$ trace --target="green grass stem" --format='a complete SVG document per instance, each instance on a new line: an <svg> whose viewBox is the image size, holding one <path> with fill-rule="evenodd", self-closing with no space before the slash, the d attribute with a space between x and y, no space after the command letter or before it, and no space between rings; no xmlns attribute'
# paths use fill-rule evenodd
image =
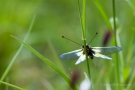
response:
<svg viewBox="0 0 135 90"><path fill-rule="evenodd" d="M83 0L82 3L82 15L81 12L79 0L78 1L78 6L80 19L81 23L82 31L82 38L84 42L84 47L86 58L87 64L88 74L90 81L91 79L90 67L89 63L88 56L86 49L86 0ZM92 87L91 86L91 88L92 88Z"/></svg>
<svg viewBox="0 0 135 90"><path fill-rule="evenodd" d="M82 5L82 13L81 15L80 8L81 7L78 7L79 9L80 18L82 27L82 38L84 42L84 48L86 56L87 66L89 79L91 79L90 71L90 67L89 63L88 56L86 49L86 0L83 0ZM78 1L78 6L80 6L79 1L79 0Z"/></svg>
<svg viewBox="0 0 135 90"><path fill-rule="evenodd" d="M84 14L87 12L83 12L83 14L81 14L81 11L80 4L79 0L77 0L78 2L78 8L80 21L82 30L82 39L85 40L86 40L85 36L86 38L85 34L86 36L86 31L84 31L86 28L86 26L82 24L86 23L82 20L84 20L86 19L86 17ZM83 0L84 2L86 1L84 0ZM84 5L83 4L83 6L84 6ZM86 9L86 8L85 7L85 9ZM84 10L84 9L83 8L83 10ZM85 18L85 19L84 19L84 18Z"/></svg>
<svg viewBox="0 0 135 90"><path fill-rule="evenodd" d="M116 85L116 90L121 90L120 83L120 70L118 69L120 69L119 65L118 54L116 54L115 63L115 71ZM117 46L117 34L116 21L115 7L115 0L112 0L113 16L113 26L115 33L115 46Z"/></svg>

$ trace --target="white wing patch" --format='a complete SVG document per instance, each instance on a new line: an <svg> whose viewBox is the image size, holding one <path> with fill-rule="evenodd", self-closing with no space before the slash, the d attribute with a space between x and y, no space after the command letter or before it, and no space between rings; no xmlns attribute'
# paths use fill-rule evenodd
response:
<svg viewBox="0 0 135 90"><path fill-rule="evenodd" d="M74 60L78 59L81 55L82 49L78 49L78 50L73 51L62 54L61 54L59 58L62 60Z"/></svg>
<svg viewBox="0 0 135 90"><path fill-rule="evenodd" d="M106 59L111 60L113 59L109 57L98 53L94 53L96 54L92 54L96 57Z"/></svg>
<svg viewBox="0 0 135 90"><path fill-rule="evenodd" d="M84 61L85 59L86 61L86 57L84 53L83 55L83 51L80 57L76 62L75 65L76 65Z"/></svg>

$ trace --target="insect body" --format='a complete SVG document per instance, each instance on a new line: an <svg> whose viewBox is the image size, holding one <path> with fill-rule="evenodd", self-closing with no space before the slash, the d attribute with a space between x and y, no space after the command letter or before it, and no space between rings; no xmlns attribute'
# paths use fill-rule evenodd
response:
<svg viewBox="0 0 135 90"><path fill-rule="evenodd" d="M102 54L112 54L118 52L122 50L122 48L117 46L105 47L91 47L87 45L86 46L86 50L88 51L86 51L88 55L89 58L93 59L94 57L101 58L109 60L111 60L113 59L109 57ZM82 49L80 49L73 51L62 54L61 54L59 58L62 60L73 60L78 59L75 64L77 65L78 64L84 61L85 59L86 61L85 49L84 51L84 46L82 46Z"/></svg>
<svg viewBox="0 0 135 90"><path fill-rule="evenodd" d="M101 58L109 60L111 60L113 59L109 57L104 55L105 54L112 54L118 52L122 50L122 48L118 46L103 47L91 47L88 45L90 44L86 45L86 51L89 58L93 59L94 57ZM86 56L84 48L84 46L82 46L82 49L80 49L73 51L62 54L61 54L59 58L62 60L73 60L78 59L75 64L77 65L78 64L84 61L85 59L86 61ZM79 45L82 45L80 44L79 44L69 39L64 37L63 35L62 37L71 41Z"/></svg>
<svg viewBox="0 0 135 90"><path fill-rule="evenodd" d="M86 46L86 51L88 55L92 60L93 58L93 54L95 54L95 53L92 49L92 48L87 45ZM85 54L84 46L82 46L83 50L83 54Z"/></svg>

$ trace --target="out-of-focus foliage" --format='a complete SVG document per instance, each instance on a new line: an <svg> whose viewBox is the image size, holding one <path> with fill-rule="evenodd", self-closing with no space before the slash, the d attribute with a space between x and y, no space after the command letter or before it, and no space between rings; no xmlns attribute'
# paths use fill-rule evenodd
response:
<svg viewBox="0 0 135 90"><path fill-rule="evenodd" d="M81 47L69 41L62 39L61 36L63 35L79 43L83 44L82 37L81 27L78 9L77 0L0 0L0 77L1 77L12 58L18 49L20 45L16 40L10 37L10 35L14 35L19 38L23 40L24 36L25 36L34 15L36 15L36 17L32 31L28 38L26 43L30 45L44 56L50 60L59 68L70 78L72 74L72 71L76 70L80 70L81 76L80 80L81 82L84 78L83 72L87 72L86 61L76 66L74 65L75 61L60 61L58 56L62 53L74 50L81 48ZM25 48L23 48L10 71L7 76L8 77L4 80L15 85L25 88L29 90L67 90L69 87L67 83L61 77L61 76L50 67ZM135 10L135 2L132 0L126 0L128 1L122 0L116 0L116 15L119 22L118 22L117 26L119 34L118 35L120 39L120 44L122 48L121 56L123 59L122 63L124 64L121 71L123 88L126 88L128 85L129 90L135 88L135 75L134 66L135 62L134 58L135 50L135 41L134 37L135 33L135 14L134 16ZM95 4L92 0L87 0L87 30L86 35L88 43L97 31L99 33L96 37L91 44L91 46L102 46L104 36L108 29L105 21L100 12ZM95 59L90 62L92 82L95 86L95 90L105 90L106 86L105 83L108 82L113 90L115 88L114 81L115 80L114 75L114 62L101 59ZM98 0L106 15L107 15L108 21L112 18L112 0ZM106 45L107 46L113 46L113 31L111 30L112 33L110 39ZM5 90L5 85L0 84L0 90Z"/></svg>

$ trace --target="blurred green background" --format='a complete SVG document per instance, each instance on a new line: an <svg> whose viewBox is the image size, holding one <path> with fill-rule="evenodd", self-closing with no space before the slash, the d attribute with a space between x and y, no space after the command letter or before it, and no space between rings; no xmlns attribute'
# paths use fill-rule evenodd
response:
<svg viewBox="0 0 135 90"><path fill-rule="evenodd" d="M11 37L10 35L14 35L22 40L25 36L27 32L33 18L35 14L36 16L32 30L26 42L27 44L31 46L48 59L52 62L70 78L71 78L71 73L75 71L75 70L79 70L81 76L78 83L81 83L84 78L83 72L87 72L86 61L76 66L74 64L76 60L72 61L60 61L59 56L60 54L78 49L82 48L81 47L60 37L63 35L83 45L81 27L78 9L77 0L0 0L0 77L2 76L5 70L9 64L11 60L19 48L20 43ZM68 85L60 75L49 66L42 61L36 56L26 48L24 47L21 51L11 69L4 81L5 81L29 90L66 90L70 87ZM134 55L135 51L134 37L135 33L135 0L116 0L116 14L118 21L117 26L119 34L118 34L120 42L117 44L122 47L120 64L120 66L122 62L124 64L120 73L122 81L125 85L122 87L127 88L127 84L132 84L128 90L132 90L135 89L135 69L134 71L135 65L135 59ZM87 0L87 43L91 40L95 33L98 32L98 34L91 44L91 46L103 46L103 41L106 31L114 32L107 24L100 11L94 2L96 0ZM106 86L101 86L107 82L111 84L115 82L114 72L114 61L109 61L101 59L96 59L90 61L91 75L95 90L105 90ZM108 22L112 17L113 13L112 8L112 0L99 0L99 4L105 12ZM112 34L107 45L105 46L114 46L113 41L114 34ZM0 86L0 90L6 90L6 86L2 84ZM112 89L115 88L113 85L110 85ZM16 89L10 88L8 90L14 90Z"/></svg>

